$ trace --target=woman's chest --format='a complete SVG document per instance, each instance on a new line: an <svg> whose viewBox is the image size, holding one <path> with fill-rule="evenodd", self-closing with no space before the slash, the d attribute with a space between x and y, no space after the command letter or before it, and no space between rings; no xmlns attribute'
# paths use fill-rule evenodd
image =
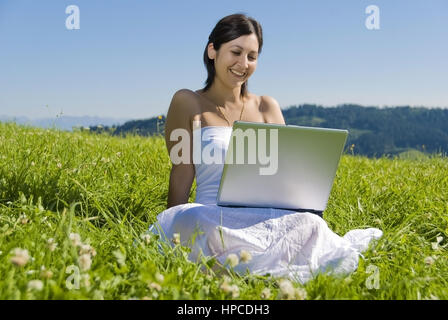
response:
<svg viewBox="0 0 448 320"><path fill-rule="evenodd" d="M222 108L218 109L218 107L210 105L199 104L197 111L194 115L192 121L200 121L201 127L212 126L230 126L234 123L232 122L238 120L253 122L265 122L263 114L260 111L260 107L258 99L251 99L245 106L243 112L236 110L232 113L230 113Z"/></svg>

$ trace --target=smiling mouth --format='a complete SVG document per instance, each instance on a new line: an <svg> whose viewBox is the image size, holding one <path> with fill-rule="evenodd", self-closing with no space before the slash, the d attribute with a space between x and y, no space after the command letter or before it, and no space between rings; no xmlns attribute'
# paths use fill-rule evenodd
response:
<svg viewBox="0 0 448 320"><path fill-rule="evenodd" d="M246 73L242 73L235 71L231 69L230 68L230 72L234 75L240 78L244 78L246 75Z"/></svg>

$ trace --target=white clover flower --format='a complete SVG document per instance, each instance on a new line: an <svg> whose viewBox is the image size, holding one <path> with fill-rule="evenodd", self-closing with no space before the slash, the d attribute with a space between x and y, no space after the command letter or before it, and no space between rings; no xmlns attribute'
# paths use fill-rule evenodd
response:
<svg viewBox="0 0 448 320"><path fill-rule="evenodd" d="M280 295L282 299L293 299L295 296L295 290L292 284L289 280L283 279L279 282Z"/></svg>
<svg viewBox="0 0 448 320"><path fill-rule="evenodd" d="M142 233L141 238L146 244L150 244L151 240L151 236L148 234L143 234Z"/></svg>
<svg viewBox="0 0 448 320"><path fill-rule="evenodd" d="M80 267L82 271L86 271L90 269L92 262L90 254L83 254L79 257L78 261L79 267Z"/></svg>
<svg viewBox="0 0 448 320"><path fill-rule="evenodd" d="M232 295L232 298L237 298L239 295L239 287L235 284L234 284L230 286L230 291Z"/></svg>
<svg viewBox="0 0 448 320"><path fill-rule="evenodd" d="M58 161L57 166L58 168L62 168L62 164L59 162Z"/></svg>
<svg viewBox="0 0 448 320"><path fill-rule="evenodd" d="M157 283L153 282L152 282L147 286L151 289L154 289L158 291L161 291L162 289L161 285Z"/></svg>
<svg viewBox="0 0 448 320"><path fill-rule="evenodd" d="M271 290L268 288L264 288L261 293L261 298L264 299L269 299L271 295Z"/></svg>
<svg viewBox="0 0 448 320"><path fill-rule="evenodd" d="M295 299L300 300L305 300L307 296L307 293L305 289L303 288L297 288L295 289L295 293L294 295Z"/></svg>
<svg viewBox="0 0 448 320"><path fill-rule="evenodd" d="M24 212L19 218L19 219L22 225L23 224L27 224L29 221L29 220Z"/></svg>
<svg viewBox="0 0 448 320"><path fill-rule="evenodd" d="M177 245L178 244L180 244L180 234L178 233L174 233L173 236L172 242Z"/></svg>
<svg viewBox="0 0 448 320"><path fill-rule="evenodd" d="M47 241L47 245L49 250L52 252L55 250L58 244L55 242L54 238L49 238Z"/></svg>
<svg viewBox="0 0 448 320"><path fill-rule="evenodd" d="M382 220L378 218L377 218L373 221L377 224L382 224Z"/></svg>
<svg viewBox="0 0 448 320"><path fill-rule="evenodd" d="M438 236L436 239L436 242L433 242L431 243L433 251L434 250L438 250L439 248L439 244L443 241L443 237L442 236Z"/></svg>
<svg viewBox="0 0 448 320"><path fill-rule="evenodd" d="M80 255L85 254L90 254L92 256L96 256L96 252L94 248L91 245L87 244L81 244L79 252Z"/></svg>
<svg viewBox="0 0 448 320"><path fill-rule="evenodd" d="M20 267L26 265L30 258L28 251L29 250L18 248L16 248L12 250L14 255L13 258L12 256L10 262Z"/></svg>
<svg viewBox="0 0 448 320"><path fill-rule="evenodd" d="M177 273L180 278L183 274L183 272L182 268L178 267L177 272Z"/></svg>
<svg viewBox="0 0 448 320"><path fill-rule="evenodd" d="M41 270L40 277L46 279L51 279L53 276L53 272L51 270L47 270L44 265L43 267L42 265Z"/></svg>
<svg viewBox="0 0 448 320"><path fill-rule="evenodd" d="M424 259L425 264L430 265L432 265L435 261L433 257L429 256Z"/></svg>
<svg viewBox="0 0 448 320"><path fill-rule="evenodd" d="M88 274L82 274L81 276L80 283L82 287L89 288L90 286L90 275Z"/></svg>
<svg viewBox="0 0 448 320"><path fill-rule="evenodd" d="M239 287L235 284L231 285L229 284L230 278L226 276L225 275L222 284L221 282L220 289L225 293L231 293L233 298L237 298L239 295Z"/></svg>
<svg viewBox="0 0 448 320"><path fill-rule="evenodd" d="M220 288L223 292L228 293L231 291L231 287L229 283L228 282L224 280L221 284L220 287Z"/></svg>
<svg viewBox="0 0 448 320"><path fill-rule="evenodd" d="M155 278L157 282L162 283L164 280L164 276L162 274L158 273L156 273Z"/></svg>
<svg viewBox="0 0 448 320"><path fill-rule="evenodd" d="M239 263L239 259L237 255L233 253L232 253L227 256L226 263L228 263L232 268L238 265Z"/></svg>
<svg viewBox="0 0 448 320"><path fill-rule="evenodd" d="M40 280L32 280L28 282L27 287L29 290L33 290L40 291L43 289L43 282Z"/></svg>
<svg viewBox="0 0 448 320"><path fill-rule="evenodd" d="M241 250L240 255L240 259L242 263L246 263L252 260L252 256L249 252L245 250Z"/></svg>
<svg viewBox="0 0 448 320"><path fill-rule="evenodd" d="M69 238L73 246L76 247L81 246L82 244L80 235L77 233L70 233Z"/></svg>

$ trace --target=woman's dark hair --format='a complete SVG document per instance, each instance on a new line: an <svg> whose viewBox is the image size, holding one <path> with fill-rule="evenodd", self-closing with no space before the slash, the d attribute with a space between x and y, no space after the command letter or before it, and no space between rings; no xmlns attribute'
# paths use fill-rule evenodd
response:
<svg viewBox="0 0 448 320"><path fill-rule="evenodd" d="M241 13L236 13L222 18L216 25L209 36L207 44L204 52L203 59L208 75L207 79L205 82L206 86L202 89L206 91L210 88L214 81L216 72L214 64L214 60L209 58L207 48L210 43L213 43L214 48L217 52L222 44L233 40L241 36L246 35L255 34L258 40L259 45L258 54L261 53L263 42L262 27L256 20ZM247 79L241 87L241 96L245 96L247 92Z"/></svg>

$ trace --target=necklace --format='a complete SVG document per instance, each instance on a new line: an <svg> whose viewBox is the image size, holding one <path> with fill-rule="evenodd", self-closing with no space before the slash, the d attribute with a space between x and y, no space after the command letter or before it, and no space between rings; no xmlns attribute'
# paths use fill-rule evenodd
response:
<svg viewBox="0 0 448 320"><path fill-rule="evenodd" d="M227 122L229 126L231 126L230 122L223 112L221 111L220 106L216 105L218 106L216 106L221 115L222 115ZM244 103L244 97L243 100L243 105L240 115L239 120L243 119L242 118L242 116L244 109L245 104Z"/></svg>

